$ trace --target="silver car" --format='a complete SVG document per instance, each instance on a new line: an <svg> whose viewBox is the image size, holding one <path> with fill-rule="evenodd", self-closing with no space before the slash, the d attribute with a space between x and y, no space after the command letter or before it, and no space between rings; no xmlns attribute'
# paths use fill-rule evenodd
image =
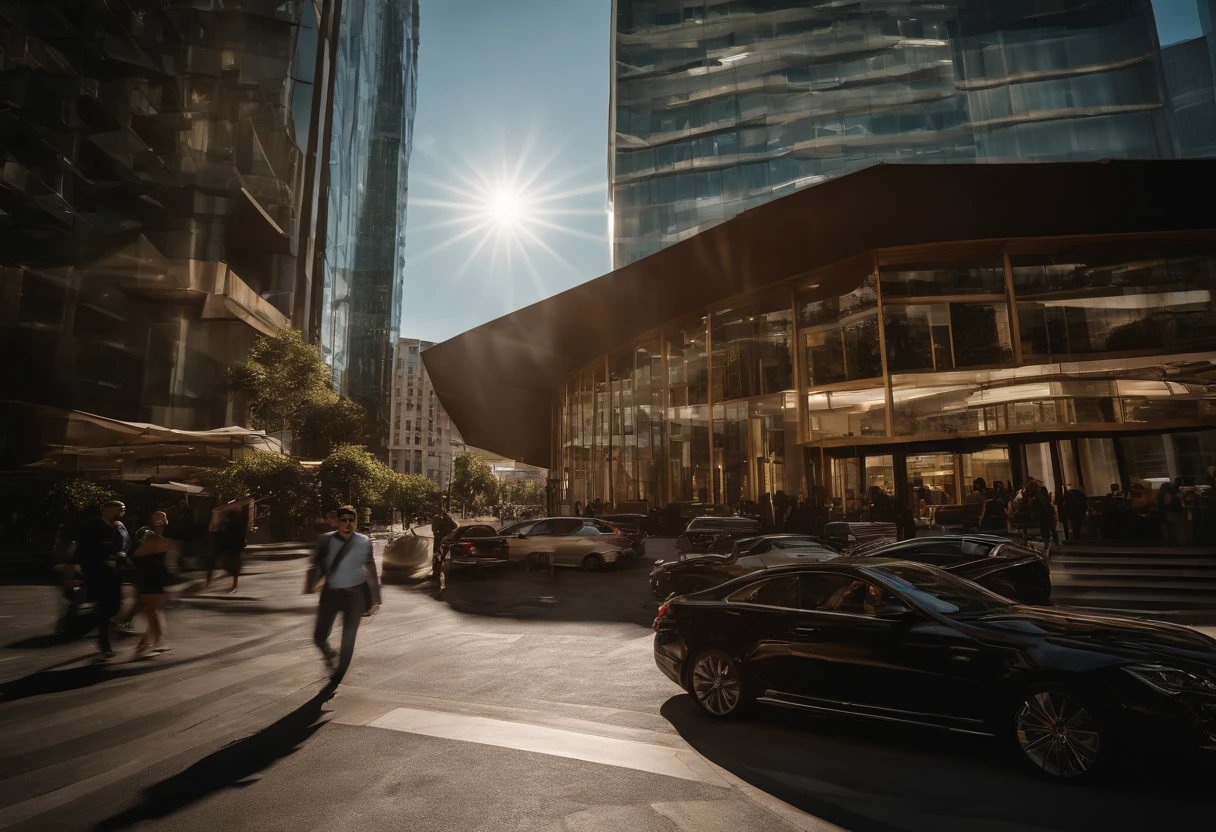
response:
<svg viewBox="0 0 1216 832"><path fill-rule="evenodd" d="M599 570L622 559L631 548L632 543L628 537L591 518L571 517L551 517L514 524L501 529L500 534L507 537L511 561L525 561L529 568L566 567L592 572Z"/></svg>

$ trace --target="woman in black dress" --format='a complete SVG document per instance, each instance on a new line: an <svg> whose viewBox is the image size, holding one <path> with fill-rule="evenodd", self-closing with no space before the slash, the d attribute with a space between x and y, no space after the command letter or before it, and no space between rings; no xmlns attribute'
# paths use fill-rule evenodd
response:
<svg viewBox="0 0 1216 832"><path fill-rule="evenodd" d="M213 539L213 554L212 561L205 580L205 589L209 584L217 565L222 565L232 578L232 584L228 594L234 594L237 590L243 552L247 542L246 536L251 524L253 501L251 495L217 509L218 516L212 523Z"/></svg>
<svg viewBox="0 0 1216 832"><path fill-rule="evenodd" d="M151 514L149 526L138 531L132 555L135 565L135 580L138 596L143 605L143 613L147 623L145 632L135 650L135 657L139 658L150 651L163 652L169 649L165 644L166 637L163 611L167 598L165 588L168 576L166 564L166 555L173 543L162 535L167 523L167 515L160 510Z"/></svg>

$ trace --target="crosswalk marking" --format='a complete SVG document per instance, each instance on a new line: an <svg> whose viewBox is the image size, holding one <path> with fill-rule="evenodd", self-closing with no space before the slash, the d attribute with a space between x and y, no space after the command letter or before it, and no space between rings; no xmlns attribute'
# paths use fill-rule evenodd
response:
<svg viewBox="0 0 1216 832"><path fill-rule="evenodd" d="M476 716L428 711L398 707L367 724L371 727L538 753L648 772L728 788L728 784L695 751L522 723L512 722Z"/></svg>

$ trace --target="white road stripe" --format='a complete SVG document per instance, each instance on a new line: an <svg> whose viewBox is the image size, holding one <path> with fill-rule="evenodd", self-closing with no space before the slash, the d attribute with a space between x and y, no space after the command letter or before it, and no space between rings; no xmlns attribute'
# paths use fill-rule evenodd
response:
<svg viewBox="0 0 1216 832"><path fill-rule="evenodd" d="M643 771L728 788L728 784L695 751L533 725L460 714L398 708L367 724L371 727L519 750Z"/></svg>

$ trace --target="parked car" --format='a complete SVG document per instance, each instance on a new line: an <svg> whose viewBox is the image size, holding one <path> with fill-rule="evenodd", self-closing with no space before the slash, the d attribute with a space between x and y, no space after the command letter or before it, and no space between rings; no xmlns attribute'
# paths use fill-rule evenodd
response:
<svg viewBox="0 0 1216 832"><path fill-rule="evenodd" d="M554 567L571 567L593 572L617 562L630 551L632 543L629 538L609 525L590 518L572 517L551 517L505 527L500 533L506 537L512 561L525 562L530 569Z"/></svg>
<svg viewBox="0 0 1216 832"><path fill-rule="evenodd" d="M775 533L740 539L738 542L741 555L749 555L762 554L776 550L795 550L808 548L821 549L832 549L817 536L792 533Z"/></svg>
<svg viewBox="0 0 1216 832"><path fill-rule="evenodd" d="M823 715L900 723L1005 739L1035 770L1058 780L1077 780L1102 770L1120 744L1146 738L1209 746L1216 742L1216 640L1178 625L1091 614L1081 610L1021 606L970 581L928 565L883 558L850 558L766 570L661 605L655 622L654 657L661 671L691 694L705 714L720 718L740 715L754 702Z"/></svg>
<svg viewBox="0 0 1216 832"><path fill-rule="evenodd" d="M724 537L710 547L717 549L722 541L729 542L733 549L726 554L711 553L695 555L685 555L674 561L657 561L650 575L652 593L656 599L663 601L673 596L698 592L754 572L795 563L824 561L839 557L837 552L821 544L796 542L775 535L742 540L736 542Z"/></svg>
<svg viewBox="0 0 1216 832"><path fill-rule="evenodd" d="M437 562L441 588L445 587L448 579L453 573L478 571L503 567L510 563L508 541L492 526L485 524L469 524L459 526L441 541L440 552L434 556Z"/></svg>
<svg viewBox="0 0 1216 832"><path fill-rule="evenodd" d="M630 539L633 556L645 556L647 532L645 528L649 518L643 514L611 514L598 518L599 520L614 527Z"/></svg>
<svg viewBox="0 0 1216 832"><path fill-rule="evenodd" d="M1025 604L1048 604L1052 588L1049 563L1045 554L1002 537L987 535L964 535L918 538L898 542L890 541L873 543L860 550L850 550L849 555L861 554L866 557L889 557L936 566L973 581L996 593Z"/></svg>
<svg viewBox="0 0 1216 832"><path fill-rule="evenodd" d="M893 523L885 522L857 522L833 521L825 524L823 537L825 542L839 550L843 550L854 545L876 539L893 539L896 535L896 528Z"/></svg>
<svg viewBox="0 0 1216 832"><path fill-rule="evenodd" d="M676 549L681 554L706 552L710 546L723 535L736 539L757 536L763 531L760 522L752 518L729 516L700 516L692 519L677 540Z"/></svg>

